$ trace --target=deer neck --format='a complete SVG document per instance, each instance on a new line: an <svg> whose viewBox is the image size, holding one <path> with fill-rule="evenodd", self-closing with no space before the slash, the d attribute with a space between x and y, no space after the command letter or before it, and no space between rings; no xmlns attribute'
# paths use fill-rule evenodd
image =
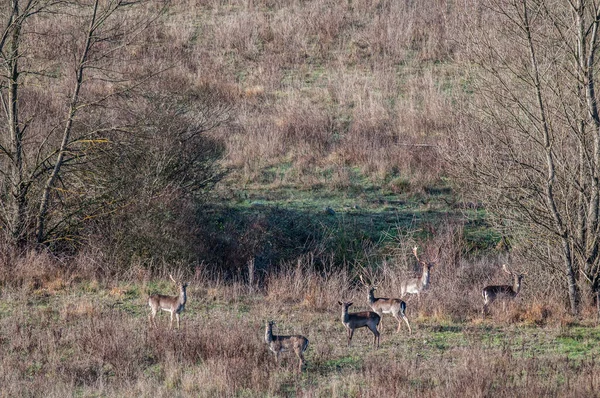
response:
<svg viewBox="0 0 600 398"><path fill-rule="evenodd" d="M179 300L179 304L181 305L185 305L187 298L186 289L187 288L183 287L181 288L180 289Z"/></svg>
<svg viewBox="0 0 600 398"><path fill-rule="evenodd" d="M271 325L267 325L265 329L265 342L268 343L272 342L273 340L272 327Z"/></svg>
<svg viewBox="0 0 600 398"><path fill-rule="evenodd" d="M375 303L376 299L375 300L374 294L372 290L370 290L368 294L368 300L371 305Z"/></svg>
<svg viewBox="0 0 600 398"><path fill-rule="evenodd" d="M421 283L422 287L424 287L428 286L429 282L430 275L429 271L429 267L426 265L424 265L423 268L421 279Z"/></svg>
<svg viewBox="0 0 600 398"><path fill-rule="evenodd" d="M519 293L521 286L521 280L518 275L514 277L513 286L513 290L515 295L517 295Z"/></svg>
<svg viewBox="0 0 600 398"><path fill-rule="evenodd" d="M347 307L342 309L342 314L341 318L343 323L347 323L349 320L348 308Z"/></svg>

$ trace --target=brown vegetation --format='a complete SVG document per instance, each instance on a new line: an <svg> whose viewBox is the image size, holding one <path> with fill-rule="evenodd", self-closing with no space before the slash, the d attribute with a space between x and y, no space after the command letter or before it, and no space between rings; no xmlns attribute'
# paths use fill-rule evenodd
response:
<svg viewBox="0 0 600 398"><path fill-rule="evenodd" d="M1 220L5 239L42 243L56 253L87 251L89 255L111 256L116 271L139 260L147 265L164 260L201 262L205 258L220 267L240 259L233 269L244 267L261 237L242 230L239 239L221 239L203 216L206 196L228 170L227 178L217 194L226 196L246 185L292 184L303 189L323 185L337 189L360 188L358 181L365 177L396 192L421 191L441 178L443 165L434 144L452 125L452 104L461 75L449 61L459 46L449 39L459 36L464 10L439 0L429 4L358 1L347 3L318 0L298 3L263 1L234 5L217 1L115 2L117 10L100 26L81 88L80 103L66 150L68 167L61 167L48 193L43 237L35 232L40 199L61 142L60 127L68 108L64 101L73 91L73 54L79 54L91 12L89 4L75 3L67 7L61 3L37 1L44 12L23 21L22 51L28 53L28 64L20 64L24 71L38 71L52 65L58 73L38 75L38 79L18 77L20 118L27 123L23 144L23 184L3 174ZM2 170L19 170L7 135L3 135ZM35 165L47 155L46 172L36 173ZM79 16L58 24L64 14L75 10ZM0 8L7 22L12 8ZM217 257L235 251L229 259ZM102 10L110 3L98 2ZM267 170L282 167L271 175Z"/></svg>
<svg viewBox="0 0 600 398"><path fill-rule="evenodd" d="M14 271L5 261L0 272L4 280L0 310L0 383L6 396L67 396L75 394L117 396L167 396L177 394L200 396L230 396L243 394L251 396L382 396L448 396L464 394L475 396L594 396L599 383L597 363L588 355L569 360L569 355L556 352L556 338L570 339L566 309L552 297L542 297L533 286L525 288L517 303L510 305L507 313L492 310L492 319L481 321L478 270L490 268L495 264L461 261L457 265L450 262L432 275L432 286L416 309L416 300L409 300L407 311L413 319L413 335L394 333L395 325L382 329L380 350L371 350L371 337L366 333L356 333L352 348L348 348L336 301L342 295L354 298L357 309L368 309L364 289L347 276L332 277L309 270L310 262L268 277L268 287L251 292L247 285L194 279L186 306L186 320L179 331L163 327L153 328L148 325L145 292L152 280L125 279L92 281L67 273ZM264 321L275 316L280 320L278 332L288 334L300 332L311 340L302 374L297 373L297 361L293 354L282 356L280 365L275 364L264 341ZM27 261L32 269L61 269L57 259L32 254ZM323 302L306 300L312 286L319 286ZM379 290L393 293L400 287L386 280ZM597 348L597 335L581 338ZM579 330L597 333L597 328L580 326ZM62 280L66 287L56 290L57 280ZM33 284L27 282L34 275L41 282ZM275 291L286 292L286 296L272 297Z"/></svg>
<svg viewBox="0 0 600 398"><path fill-rule="evenodd" d="M21 32L8 22L8 43L20 42L22 52L3 52L1 98L10 98L8 87L18 90L19 119L7 111L0 129L0 395L13 396L408 396L595 396L599 388L597 313L592 301L582 301L579 319L566 312L564 270L556 268L556 244L532 244L532 233L503 224L507 246L485 251L465 239L466 232L456 219L385 227L391 238L383 243L365 234L364 225L335 219L333 208L325 211L334 221L327 224L323 215L244 202L244 188L290 187L306 193L315 188L354 194L369 184L393 193L412 194L420 201L440 184L455 159L486 166L493 178L508 168L488 137L515 139L516 148L527 150L504 125L486 123L483 137L476 118L462 117L476 86L470 39L500 26L477 1L296 1L268 0L228 2L214 0L58 2L39 0L28 4L48 8L24 18ZM378 294L398 298L404 281L423 274L409 250L416 244L427 258L439 256L421 300L405 296L413 331L410 336L382 326L380 350L371 350L368 333L357 333L348 349L339 317L338 299L353 300L357 312L368 308L365 292L358 284L359 270L367 270L379 281ZM148 295L171 288L163 282L171 272L191 281L181 330L147 327ZM297 374L295 357L282 358L282 367L272 361L262 335L265 320L278 319L278 334L300 333L310 340L304 371ZM481 318L481 289L485 285L507 283L498 267L502 262L528 271L528 278L506 310L492 303L488 320ZM92 5L119 6L94 37L88 33ZM588 183L567 187L557 195L567 203L597 203L585 195ZM488 211L504 199L500 177L486 181ZM574 245L582 257L599 256L597 234L586 235L594 245ZM78 64L86 37L95 39L85 69ZM9 21L18 1L0 5L0 21ZM567 167L576 147L565 145L563 175L579 174ZM473 148L453 145L456 135L482 144ZM464 213L481 211L480 197L474 195ZM238 200L254 208L252 213L222 204ZM84 71L77 100L72 71ZM578 346L573 351L556 343L562 339ZM494 93L492 84L478 94ZM467 184L465 193L481 193ZM583 220L569 212L568 221Z"/></svg>

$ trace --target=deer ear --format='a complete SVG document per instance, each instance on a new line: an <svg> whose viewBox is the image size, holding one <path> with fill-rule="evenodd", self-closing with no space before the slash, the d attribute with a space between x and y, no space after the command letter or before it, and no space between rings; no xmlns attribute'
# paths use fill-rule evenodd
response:
<svg viewBox="0 0 600 398"><path fill-rule="evenodd" d="M340 301L338 301L339 306L340 305L342 305L344 304Z"/></svg>

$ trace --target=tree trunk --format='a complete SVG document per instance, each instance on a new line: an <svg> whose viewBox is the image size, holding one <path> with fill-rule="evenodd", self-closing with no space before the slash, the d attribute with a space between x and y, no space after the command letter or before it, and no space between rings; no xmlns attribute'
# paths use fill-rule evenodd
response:
<svg viewBox="0 0 600 398"><path fill-rule="evenodd" d="M50 193L59 174L64 161L65 155L70 139L73 122L76 114L79 102L79 95L83 81L83 75L86 65L89 52L93 42L93 38L96 27L96 18L99 0L95 0L94 7L84 47L82 51L76 74L76 82L69 108L66 124L63 132L63 136L57 158L53 169L44 187L37 216L36 231L37 243L43 243L45 239L45 226L48 208L50 200Z"/></svg>
<svg viewBox="0 0 600 398"><path fill-rule="evenodd" d="M564 258L566 270L570 308L572 315L578 314L579 298L577 286L577 280L573 264L573 259L570 246L569 235L562 217L557 205L554 193L554 184L556 180L555 164L553 153L551 133L546 116L546 109L542 94L542 85L539 72L539 65L536 56L535 45L532 36L529 24L529 12L526 0L523 3L523 21L527 39L531 65L532 77L534 84L537 103L537 109L540 127L539 129L542 134L545 152L546 168L547 175L545 183L545 188L547 211L551 216L554 223L554 228L560 235L563 247ZM593 84L588 84L588 90L593 90Z"/></svg>
<svg viewBox="0 0 600 398"><path fill-rule="evenodd" d="M12 5L12 13L11 22L14 26L11 37L8 57L9 81L7 112L9 129L11 138L12 153L11 192L14 203L12 207L11 234L13 240L17 245L22 246L25 241L25 221L27 212L26 185L23 178L23 137L19 119L19 105L18 101L19 77L19 48L21 29L21 25L18 0L13 0Z"/></svg>
<svg viewBox="0 0 600 398"><path fill-rule="evenodd" d="M565 268L568 286L568 291L570 310L573 315L577 315L579 312L579 304L580 300L579 296L579 292L576 275L572 259L572 254L570 248L569 243L567 239L563 237L562 240L564 259Z"/></svg>

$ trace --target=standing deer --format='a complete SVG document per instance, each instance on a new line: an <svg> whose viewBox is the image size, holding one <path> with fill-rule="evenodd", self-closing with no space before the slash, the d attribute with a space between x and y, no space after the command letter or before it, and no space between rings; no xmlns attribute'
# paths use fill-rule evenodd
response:
<svg viewBox="0 0 600 398"><path fill-rule="evenodd" d="M289 351L294 351L299 360L298 371L301 372L302 366L305 362L303 354L307 349L309 342L307 338L301 335L284 336L273 335L272 328L275 323L274 321L267 321L265 327L265 341L268 345L270 350L275 354L276 362L279 363L279 356L280 352Z"/></svg>
<svg viewBox="0 0 600 398"><path fill-rule="evenodd" d="M187 300L186 289L189 284L177 281L169 274L170 279L179 287L179 295L175 296L171 296L158 294L152 295L148 298L148 303L151 309L151 313L149 317L150 322L156 327L155 317L158 310L161 309L170 313L171 314L169 327L172 328L173 318L175 315L177 322L177 327L179 330L180 324L180 314L184 309Z"/></svg>
<svg viewBox="0 0 600 398"><path fill-rule="evenodd" d="M484 301L482 312L483 317L487 313L489 304L495 301L496 299L501 298L512 300L517 296L520 291L523 277L527 274L524 273L518 274L509 270L506 264L503 264L502 270L513 277L513 285L493 285L487 286L482 290L482 294ZM506 301L503 301L503 309L506 310Z"/></svg>
<svg viewBox="0 0 600 398"><path fill-rule="evenodd" d="M405 313L406 309L406 304L403 300L396 298L374 298L374 292L377 287L370 287L368 296L369 304L373 311L379 315L382 318L380 324L380 330L383 330L383 320L382 315L390 312L398 322L397 333L399 333L401 328L401 319L405 322L409 330L409 334L413 334L407 317Z"/></svg>
<svg viewBox="0 0 600 398"><path fill-rule="evenodd" d="M409 334L413 334L406 314L406 303L402 300L398 298L385 298L381 297L377 298L374 296L374 292L378 287L365 283L361 274L360 279L363 284L368 290L368 301L371 309L381 317L379 328L379 330L383 330L383 314L391 313L398 322L397 333L399 333L401 328L401 319L406 323L409 330Z"/></svg>
<svg viewBox="0 0 600 398"><path fill-rule="evenodd" d="M350 302L346 302L338 301L338 304L342 306L342 314L341 319L343 324L347 330L348 346L350 346L355 329L363 327L368 327L374 335L373 344L379 349L380 334L377 329L381 318L377 313L369 311L360 312L349 314L347 309L354 303Z"/></svg>
<svg viewBox="0 0 600 398"><path fill-rule="evenodd" d="M416 294L420 302L420 293L424 290L428 288L430 281L430 269L434 266L435 262L429 262L421 261L418 256L417 250L418 249L416 245L413 249L413 253L418 262L422 268L422 273L420 277L406 280L401 283L401 299L407 294Z"/></svg>

